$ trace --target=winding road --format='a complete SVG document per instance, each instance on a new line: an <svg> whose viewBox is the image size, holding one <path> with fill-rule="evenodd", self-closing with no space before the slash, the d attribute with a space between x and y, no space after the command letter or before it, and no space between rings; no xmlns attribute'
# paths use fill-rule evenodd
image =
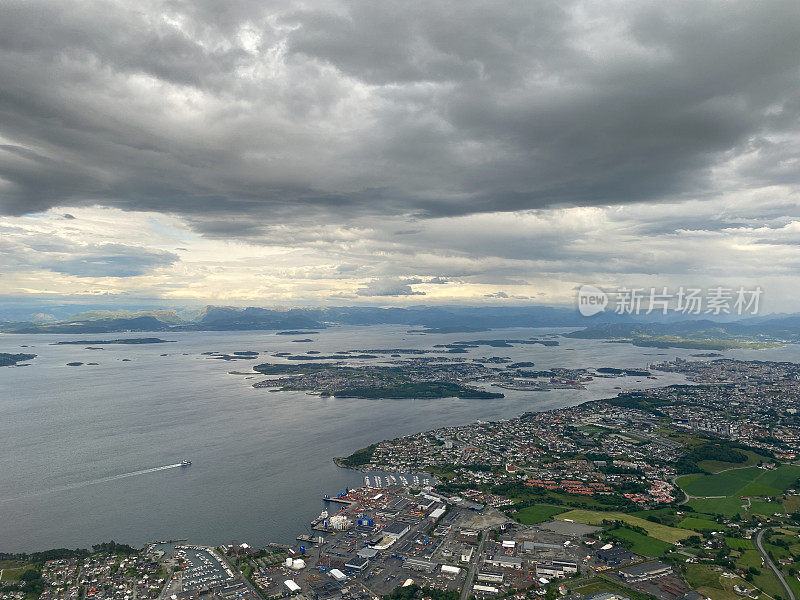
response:
<svg viewBox="0 0 800 600"><path fill-rule="evenodd" d="M774 573L782 585L786 593L789 600L796 600L795 596L785 579L783 575L773 562L764 548L762 544L762 539L765 532L769 529L770 527L759 530L755 539L755 544L757 549L761 555L766 565L768 565Z"/></svg>

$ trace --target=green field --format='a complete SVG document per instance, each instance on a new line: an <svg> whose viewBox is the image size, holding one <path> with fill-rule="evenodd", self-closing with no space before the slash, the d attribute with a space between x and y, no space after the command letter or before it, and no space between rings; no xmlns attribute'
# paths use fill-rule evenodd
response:
<svg viewBox="0 0 800 600"><path fill-rule="evenodd" d="M655 538L647 536L626 527L617 527L607 531L614 537L621 539L627 542L625 546L629 548L634 553L649 557L659 557L663 555L672 548L671 544Z"/></svg>
<svg viewBox="0 0 800 600"><path fill-rule="evenodd" d="M784 500L784 507L786 513L791 514L800 511L800 495L789 495Z"/></svg>
<svg viewBox="0 0 800 600"><path fill-rule="evenodd" d="M763 515L770 516L776 513L783 513L785 509L781 502L768 502L763 500L751 499L751 506L749 512Z"/></svg>
<svg viewBox="0 0 800 600"><path fill-rule="evenodd" d="M794 486L800 476L800 466L784 464L773 470L764 471L762 475L758 477L743 489L739 491L740 495L751 496L774 496L783 493L786 489Z"/></svg>
<svg viewBox="0 0 800 600"><path fill-rule="evenodd" d="M726 543L731 549L740 551L751 550L755 550L755 543L751 540L739 538L727 537L725 539Z"/></svg>
<svg viewBox="0 0 800 600"><path fill-rule="evenodd" d="M786 579L787 583L794 593L796 597L800 597L800 581L795 577L787 577Z"/></svg>
<svg viewBox="0 0 800 600"><path fill-rule="evenodd" d="M711 475L690 475L679 478L676 482L687 494L700 497L733 496L773 496L778 495L788 488L793 486L800 476L800 466L784 464L773 470L766 470L753 467L734 469Z"/></svg>
<svg viewBox="0 0 800 600"><path fill-rule="evenodd" d="M722 578L720 572L715 570L710 565L696 564L688 564L686 571L686 579L692 588L705 596L714 600L740 600L742 597L736 594L733 590L733 586L737 584L743 584L752 587L739 578Z"/></svg>
<svg viewBox="0 0 800 600"><path fill-rule="evenodd" d="M0 580L5 581L19 581L23 573L32 568L26 565L26 566L7 568L2 568L2 576L0 576Z"/></svg>
<svg viewBox="0 0 800 600"><path fill-rule="evenodd" d="M729 497L717 498L691 499L688 504L698 512L713 514L720 514L728 517L732 517L738 514L744 514L745 510L741 507L747 502L742 500L737 496L727 496Z"/></svg>
<svg viewBox="0 0 800 600"><path fill-rule="evenodd" d="M546 505L534 505L520 510L513 516L520 522L527 525L531 525L540 523L551 520L555 516L564 512L565 508L556 506Z"/></svg>
<svg viewBox="0 0 800 600"><path fill-rule="evenodd" d="M698 462L698 466L705 471L713 474L726 469L756 465L761 461L769 461L768 457L759 454L753 451L740 449L737 451L741 452L747 456L747 460L742 463L736 463L713 460L705 460Z"/></svg>
<svg viewBox="0 0 800 600"><path fill-rule="evenodd" d="M774 596L779 595L785 598L786 594L780 583L769 568L761 568L761 574L754 577L753 584L770 596Z"/></svg>
<svg viewBox="0 0 800 600"><path fill-rule="evenodd" d="M760 554L756 549L743 550L740 557L736 559L735 564L740 568L747 569L753 567L761 569L763 561Z"/></svg>
<svg viewBox="0 0 800 600"><path fill-rule="evenodd" d="M581 510L574 510L557 515L557 519L570 520L591 525L602 525L603 520L621 521L645 529L650 537L672 544L695 534L695 532L685 529L670 527L627 514L618 512L605 512Z"/></svg>
<svg viewBox="0 0 800 600"><path fill-rule="evenodd" d="M687 494L700 497L717 496L730 496L753 481L760 475L766 472L756 467L748 467L739 469L734 469L711 475L691 475L679 478L676 482Z"/></svg>
<svg viewBox="0 0 800 600"><path fill-rule="evenodd" d="M751 467L731 470L711 475L701 475L695 474L682 477L677 480L678 485L689 494L702 497L692 499L687 503L697 511L712 514L719 514L729 517L745 513L743 506L748 503L740 498L746 496L778 496L788 488L793 487L800 476L800 466L784 464L773 470L767 470ZM784 510L780 503L772 503L757 499L751 499L751 512L768 516ZM797 504L792 501L792 509Z"/></svg>
<svg viewBox="0 0 800 600"><path fill-rule="evenodd" d="M691 529L699 532L708 530L713 531L726 531L728 528L711 520L691 516L685 518L678 523L678 527L685 529Z"/></svg>

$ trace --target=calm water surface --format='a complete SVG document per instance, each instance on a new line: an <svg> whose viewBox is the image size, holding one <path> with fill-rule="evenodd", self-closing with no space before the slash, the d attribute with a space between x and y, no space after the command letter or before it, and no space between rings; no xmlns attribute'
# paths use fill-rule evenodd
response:
<svg viewBox="0 0 800 600"><path fill-rule="evenodd" d="M103 350L51 345L60 340L138 337L152 334L50 335L0 335L0 352L30 352L38 355L30 367L0 368L0 551L27 551L58 547L84 547L109 538L137 545L152 540L187 536L195 543L226 543L233 539L258 544L292 541L322 509L320 497L363 482L363 474L337 468L330 459L381 440L441 426L512 417L528 410L548 410L618 393L613 387L632 388L683 382L681 375L660 375L656 381L638 378L597 380L583 391L508 392L503 400L370 400L322 398L300 392L271 392L250 387L258 379L229 373L247 370L256 362L277 361L270 353L383 348L430 348L433 344L483 338L525 338L559 330L508 329L479 334L414 335L399 326L335 327L313 336L312 344L291 341L308 336L280 336L270 332L194 332L154 334L175 343L148 345L109 345ZM644 367L651 361L690 355L698 351L646 349L589 340L562 339L560 347L546 348L539 345L473 349L463 357L500 356L535 362L537 370L555 367ZM796 361L797 346L760 352L728 352L727 356ZM200 354L207 351L232 352L247 350L263 352L258 361L221 361ZM168 468L185 457L194 461L189 468ZM97 366L66 367L70 361L97 362Z"/></svg>

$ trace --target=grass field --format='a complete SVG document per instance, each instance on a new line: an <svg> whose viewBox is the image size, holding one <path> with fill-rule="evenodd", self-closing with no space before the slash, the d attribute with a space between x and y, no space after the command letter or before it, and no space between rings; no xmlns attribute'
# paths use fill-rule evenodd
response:
<svg viewBox="0 0 800 600"><path fill-rule="evenodd" d="M786 581L794 593L796 597L800 597L800 581L795 577L786 577Z"/></svg>
<svg viewBox="0 0 800 600"><path fill-rule="evenodd" d="M763 568L760 575L754 576L753 584L770 596L774 596L778 595L785 598L786 594L780 583L770 569L766 568Z"/></svg>
<svg viewBox="0 0 800 600"><path fill-rule="evenodd" d="M740 557L736 559L735 563L739 568L748 569L752 567L758 568L762 568L762 564L763 562L760 554L754 549L743 550Z"/></svg>
<svg viewBox="0 0 800 600"><path fill-rule="evenodd" d="M744 539L727 537L725 538L726 544L732 549L731 557L738 568L747 569L751 567L761 568L762 564L762 560L760 555L756 549L753 541Z"/></svg>
<svg viewBox="0 0 800 600"><path fill-rule="evenodd" d="M800 510L800 495L793 495L787 496L784 500L784 506L787 513L791 514Z"/></svg>
<svg viewBox="0 0 800 600"><path fill-rule="evenodd" d="M764 471L762 475L756 479L740 491L740 495L753 496L774 496L782 493L788 488L793 487L800 476L800 466L784 464L773 470Z"/></svg>
<svg viewBox="0 0 800 600"><path fill-rule="evenodd" d="M785 509L781 502L768 502L763 500L753 499L751 501L751 506L748 512L769 516L775 513L783 513Z"/></svg>
<svg viewBox="0 0 800 600"><path fill-rule="evenodd" d="M693 507L695 511L710 514L720 514L731 518L737 514L744 514L745 510L741 507L747 502L741 500L739 496L727 496L729 497L717 498L691 499L688 504Z"/></svg>
<svg viewBox="0 0 800 600"><path fill-rule="evenodd" d="M745 539L729 537L725 538L726 543L731 549L741 551L755 549L755 545L753 541Z"/></svg>
<svg viewBox="0 0 800 600"><path fill-rule="evenodd" d="M706 497L692 499L687 503L699 512L724 515L730 517L745 513L743 496L778 496L788 488L793 487L800 476L800 466L784 464L773 470L766 470L753 467L732 470L712 475L690 475L679 478L676 483L690 495ZM782 511L782 506L778 503L773 503L751 498L751 512L758 514L769 515ZM800 500L791 500L791 508L800 507Z"/></svg>
<svg viewBox="0 0 800 600"><path fill-rule="evenodd" d="M628 542L627 547L633 552L640 555L655 558L664 555L673 545L653 537L647 536L626 527L619 527L607 531L610 534Z"/></svg>
<svg viewBox="0 0 800 600"><path fill-rule="evenodd" d="M685 529L691 529L699 532L708 530L713 531L726 531L728 528L711 520L691 516L685 518L678 523L678 527Z"/></svg>
<svg viewBox="0 0 800 600"><path fill-rule="evenodd" d="M697 564L688 564L686 571L686 581L694 588L704 586L714 588L724 589L719 583L720 573L712 569L709 565Z"/></svg>
<svg viewBox="0 0 800 600"><path fill-rule="evenodd" d="M2 571L2 575L0 578L0 580L5 581L18 581L24 572L32 568L28 566L19 566L21 567L3 568Z"/></svg>
<svg viewBox="0 0 800 600"><path fill-rule="evenodd" d="M699 497L720 496L773 496L781 494L785 489L793 486L800 476L800 466L784 464L773 470L766 470L753 467L734 469L711 475L689 475L677 479L676 483L688 494Z"/></svg>
<svg viewBox="0 0 800 600"><path fill-rule="evenodd" d="M547 505L534 505L520 510L513 516L520 522L527 525L531 525L540 523L551 520L555 516L564 512L566 507L562 507Z"/></svg>
<svg viewBox="0 0 800 600"><path fill-rule="evenodd" d="M690 586L703 595L714 600L728 600L740 599L742 598L733 591L733 585L741 584L752 587L740 578L722 578L720 572L714 570L710 565L694 564L687 564L686 579Z"/></svg>
<svg viewBox="0 0 800 600"><path fill-rule="evenodd" d="M699 462L698 466L705 471L712 473L716 473L726 469L756 465L761 461L769 461L768 457L759 454L753 451L747 450L738 450L747 455L747 460L742 463L735 463L712 460L704 460Z"/></svg>
<svg viewBox="0 0 800 600"><path fill-rule="evenodd" d="M748 467L740 469L734 469L711 475L691 475L679 478L675 481L688 494L701 497L714 496L728 496L732 495L753 481L760 475L767 472L755 467Z"/></svg>
<svg viewBox="0 0 800 600"><path fill-rule="evenodd" d="M685 529L670 527L660 524L651 522L636 516L617 512L604 512L581 510L573 510L568 512L557 515L557 519L569 519L574 521L591 525L601 525L603 520L615 520L641 527L647 531L649 536L671 544L696 534L695 532Z"/></svg>

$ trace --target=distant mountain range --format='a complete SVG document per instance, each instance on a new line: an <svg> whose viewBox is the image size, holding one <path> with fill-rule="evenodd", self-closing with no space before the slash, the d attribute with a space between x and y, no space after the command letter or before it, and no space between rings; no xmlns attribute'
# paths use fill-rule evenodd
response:
<svg viewBox="0 0 800 600"><path fill-rule="evenodd" d="M425 307L400 308L350 307L271 309L252 307L245 308L206 306L194 318L184 319L174 310L130 311L93 311L83 312L63 320L42 322L28 321L0 323L0 331L18 333L103 333L125 331L189 331L319 329L334 325L362 325L395 324L424 328L431 331L466 332L508 327L578 327L593 322L572 309L549 307Z"/></svg>
<svg viewBox="0 0 800 600"><path fill-rule="evenodd" d="M761 318L722 323L708 320L699 320L668 323L598 323L584 329L569 333L566 337L585 339L601 339L623 341L629 341L635 345L665 348L675 347L706 349L759 348L800 341L800 314L767 319Z"/></svg>
<svg viewBox="0 0 800 600"><path fill-rule="evenodd" d="M589 318L581 316L575 309L543 306L511 307L438 307L420 306L405 308L347 307L273 309L254 307L243 308L216 306L208 306L195 313L180 313L175 310L100 310L84 311L62 320L5 322L0 324L0 332L15 333L87 333L185 331L286 330L320 329L336 325L367 325L392 324L418 328L423 332L472 332L491 329L515 327L567 327L582 328L567 335L574 338L626 341L645 346L707 348L746 347L750 345L800 340L800 314L753 318L730 322L721 322L702 319L676 321L677 314L659 322L641 322L628 315L602 313ZM708 344L709 339L719 343Z"/></svg>

